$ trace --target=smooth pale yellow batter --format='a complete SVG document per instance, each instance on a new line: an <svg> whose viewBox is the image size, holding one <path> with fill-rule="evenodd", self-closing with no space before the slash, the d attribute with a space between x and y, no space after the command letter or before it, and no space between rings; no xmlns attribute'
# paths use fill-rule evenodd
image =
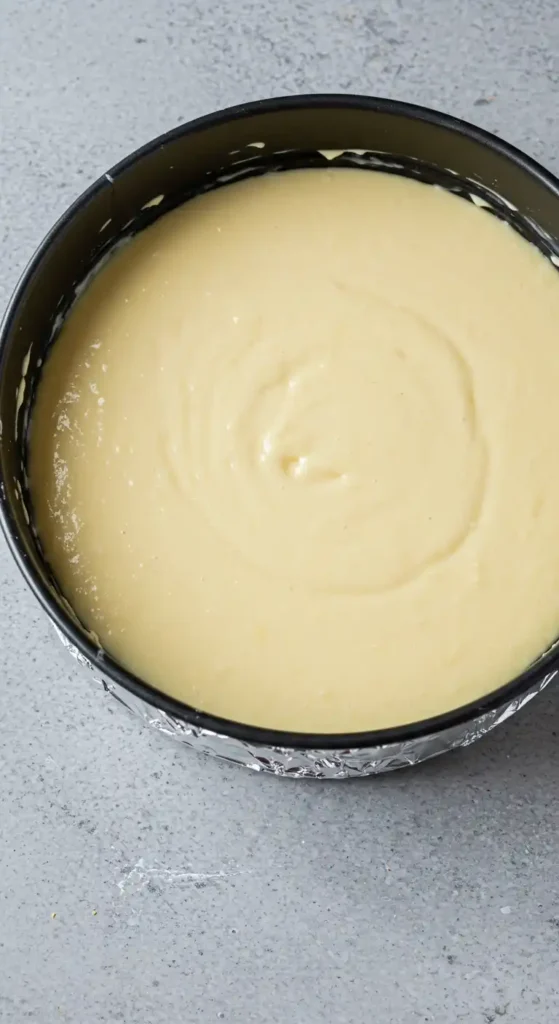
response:
<svg viewBox="0 0 559 1024"><path fill-rule="evenodd" d="M46 365L32 420L29 473L39 537L66 596L83 621L121 663L161 690L209 712L259 726L318 732L356 731L413 722L464 704L503 684L528 665L559 634L559 276L542 254L486 211L434 187L391 175L347 169L291 171L233 184L195 199L164 217L118 252L78 300Z"/></svg>

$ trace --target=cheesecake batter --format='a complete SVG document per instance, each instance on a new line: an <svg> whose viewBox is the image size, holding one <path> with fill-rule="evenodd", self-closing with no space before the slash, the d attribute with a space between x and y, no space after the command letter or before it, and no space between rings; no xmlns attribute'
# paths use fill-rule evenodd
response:
<svg viewBox="0 0 559 1024"><path fill-rule="evenodd" d="M559 634L559 338L559 276L540 252L486 211L435 187L383 173L334 168L295 171L255 178L202 195L164 217L115 254L76 303L46 364L30 428L29 471L37 532L67 600L113 656L150 684L202 710L247 723L287 730L341 732L394 726L436 715L486 694L524 669Z"/></svg>

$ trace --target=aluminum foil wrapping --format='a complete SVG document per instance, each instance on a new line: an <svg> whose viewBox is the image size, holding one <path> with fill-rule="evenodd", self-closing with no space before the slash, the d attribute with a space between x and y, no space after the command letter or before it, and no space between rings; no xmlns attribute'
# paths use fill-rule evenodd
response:
<svg viewBox="0 0 559 1024"><path fill-rule="evenodd" d="M138 697L103 674L87 660L59 629L55 627L60 640L72 656L84 667L92 671L95 680L105 692L112 695L128 710L153 728L200 752L255 770L286 777L329 779L344 779L377 774L414 765L448 751L469 745L515 714L556 678L559 670L544 673L521 695L506 701L500 707L459 725L411 740L377 746L328 750L279 747L250 743L194 725L169 714Z"/></svg>

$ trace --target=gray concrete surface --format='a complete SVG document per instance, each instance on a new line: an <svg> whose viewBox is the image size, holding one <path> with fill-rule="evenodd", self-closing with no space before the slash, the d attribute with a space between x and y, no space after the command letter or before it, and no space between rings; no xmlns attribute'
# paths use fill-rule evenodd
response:
<svg viewBox="0 0 559 1024"><path fill-rule="evenodd" d="M201 759L148 732L88 685L65 658L0 542L0 1021L85 1024L186 1024L211 1021L312 1024L455 1024L552 1024L559 1019L559 691L551 692L506 727L469 750L407 772L371 781L336 784L281 782ZM559 15L555 0L353 0L221 0L50 0L0 0L0 303L4 304L25 262L54 219L90 180L149 137L215 107L268 94L323 90L359 91L409 98L456 113L496 131L559 171Z"/></svg>

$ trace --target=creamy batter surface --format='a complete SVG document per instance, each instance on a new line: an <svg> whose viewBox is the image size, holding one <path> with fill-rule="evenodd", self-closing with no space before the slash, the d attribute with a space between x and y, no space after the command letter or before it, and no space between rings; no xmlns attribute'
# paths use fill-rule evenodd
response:
<svg viewBox="0 0 559 1024"><path fill-rule="evenodd" d="M354 731L409 723L456 707L499 687L528 665L559 634L559 276L537 250L487 212L434 187L392 175L347 169L319 169L270 175L227 186L195 199L164 217L115 254L78 300L44 368L30 432L29 476L38 534L63 591L81 619L112 655L152 685L208 712L262 726L317 732Z"/></svg>

